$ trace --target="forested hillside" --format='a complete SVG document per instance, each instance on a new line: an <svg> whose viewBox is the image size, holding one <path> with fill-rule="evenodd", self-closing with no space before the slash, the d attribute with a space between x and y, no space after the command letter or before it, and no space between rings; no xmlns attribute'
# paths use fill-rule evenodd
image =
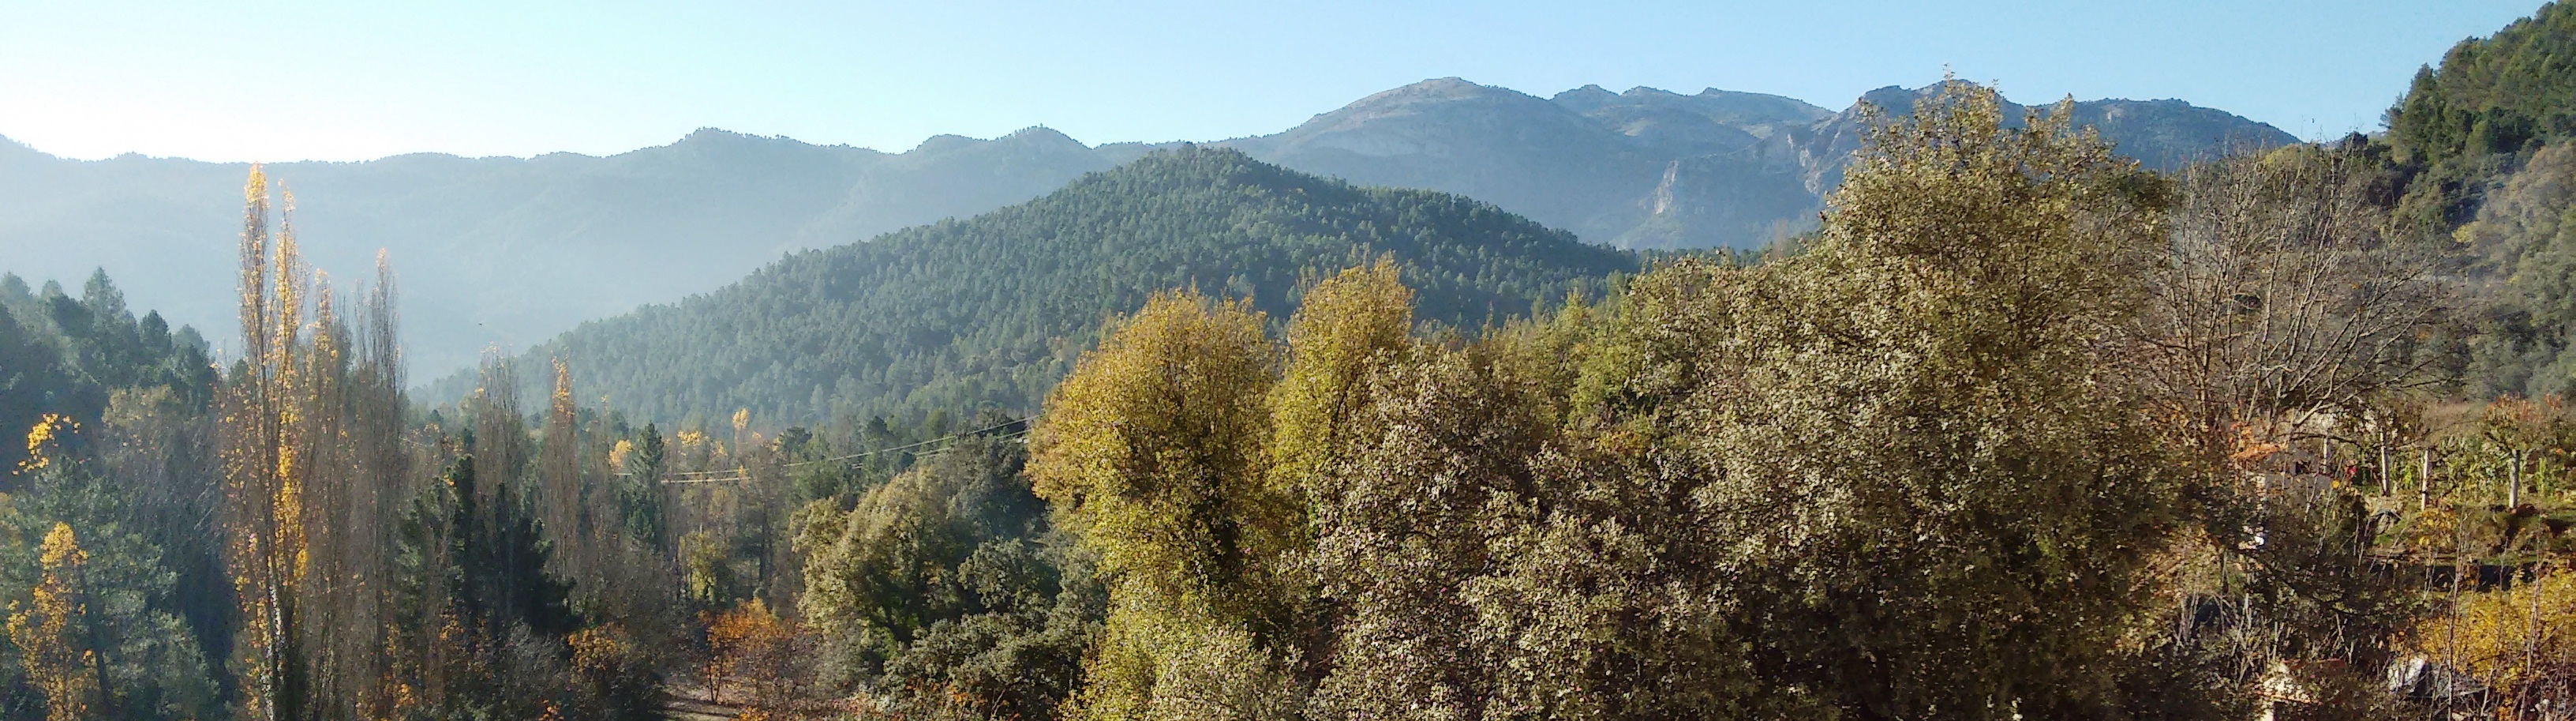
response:
<svg viewBox="0 0 2576 721"><path fill-rule="evenodd" d="M2568 353L2576 323L2576 228L2564 222L2576 205L2576 126L2576 5L2552 3L2489 37L2466 39L2416 75L2407 93L2388 111L2386 136L2357 143L2386 158L2386 175L2379 183L2397 206L2392 233L2447 238L2461 250L2444 260L2442 271L2459 274L2477 304L2462 373L2472 395L2554 396L2576 389L2576 359Z"/></svg>
<svg viewBox="0 0 2576 721"><path fill-rule="evenodd" d="M2420 69L2403 98L2388 111L2386 142L2400 162L2421 174L2408 186L2407 217L2413 222L2454 225L2467 221L2493 178L2512 169L2538 148L2576 135L2576 6L2553 1L2489 37L2463 40L2436 63Z"/></svg>
<svg viewBox="0 0 2576 721"><path fill-rule="evenodd" d="M92 275L75 297L50 280L34 291L17 275L0 273L0 420L12 440L0 455L0 610L8 634L0 638L0 719L47 718L52 697L37 690L66 687L106 693L116 704L89 707L128 718L206 718L221 713L224 687L219 671L236 623L214 520L218 501L209 411L223 379L209 361L207 342L192 328L172 329L156 311L134 316L116 285L104 275ZM63 675L67 663L84 658L56 639L78 633L89 656L79 674Z"/></svg>
<svg viewBox="0 0 2576 721"><path fill-rule="evenodd" d="M863 243L795 254L723 290L581 327L522 356L521 369L542 369L548 358L563 358L595 397L636 417L678 420L696 414L712 419L745 408L768 423L815 423L883 415L918 419L933 410L1032 409L1109 316L1131 311L1153 291L1186 285L1280 312L1294 305L1302 283L1321 273L1379 254L1391 255L1422 292L1424 318L1470 328L1561 302L1570 294L1600 295L1610 274L1636 270L1635 257L1592 245L1468 198L1432 192L1360 187L1281 169L1220 148L1185 148L1157 153L1115 170L1092 175L1038 200L972 218L906 230ZM450 398L471 390L460 378L439 387Z"/></svg>
<svg viewBox="0 0 2576 721"><path fill-rule="evenodd" d="M31 427L46 415L93 419L101 417L119 391L159 388L173 395L170 399L192 409L206 408L218 380L205 339L192 326L173 329L157 311L148 311L138 320L127 306L121 289L103 273L91 274L78 297L67 294L57 282L48 281L37 291L15 274L0 273L0 340L0 425L7 428ZM0 467L14 467L29 449L0 447Z"/></svg>

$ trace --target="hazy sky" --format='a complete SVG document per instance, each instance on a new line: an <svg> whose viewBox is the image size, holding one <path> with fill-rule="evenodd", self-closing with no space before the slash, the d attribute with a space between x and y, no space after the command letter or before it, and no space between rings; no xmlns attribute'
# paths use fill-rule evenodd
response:
<svg viewBox="0 0 2576 721"><path fill-rule="evenodd" d="M410 151L513 156L563 150L602 154L667 143L700 126L901 151L938 132L987 137L1042 123L1089 143L1213 139L1278 131L1372 92L1431 77L1456 76L1544 96L1591 82L1617 91L1637 84L1690 93L1706 87L1782 94L1837 109L1874 86L1926 84L1948 67L1967 80L1996 81L2016 100L2177 97L2245 115L2312 139L2372 128L2415 70L2464 37L2486 34L2538 7L2536 0L1872 1L1453 3L1321 0L1162 2L599 2L139 2L0 0L0 134L62 156L93 158L128 152L219 160L361 159Z"/></svg>

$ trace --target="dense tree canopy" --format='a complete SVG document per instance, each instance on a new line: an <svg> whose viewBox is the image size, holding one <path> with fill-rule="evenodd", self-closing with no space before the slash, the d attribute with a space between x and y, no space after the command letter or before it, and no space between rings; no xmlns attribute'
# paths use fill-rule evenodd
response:
<svg viewBox="0 0 2576 721"><path fill-rule="evenodd" d="M111 391L123 388L166 387L190 407L201 409L210 401L217 378L208 344L192 327L170 328L155 311L136 319L114 283L102 272L93 274L77 299L51 281L33 291L16 275L0 274L0 419L13 434L30 427L46 413L96 420L106 410ZM13 465L25 458L23 448L0 449L0 460Z"/></svg>
<svg viewBox="0 0 2576 721"><path fill-rule="evenodd" d="M2576 5L2552 2L2489 37L2467 39L2454 46L2439 62L2420 69L2403 98L2387 112L2388 142L2395 149L2398 160L2427 174L2413 185L2408 202L2415 218L2455 224L2466 220L2489 179L2537 147L2576 135Z"/></svg>
<svg viewBox="0 0 2576 721"><path fill-rule="evenodd" d="M1030 476L1101 561L1110 618L1073 715L1081 718L1324 717L1517 718L1845 717L2116 717L2190 705L2163 684L2179 661L2137 647L2161 601L2148 565L2186 529L2191 497L2216 476L2148 412L2154 399L2130 352L2163 260L2167 188L2059 119L2006 126L1993 93L1961 84L1880 132L1837 194L1821 234L1803 255L1750 268L1688 258L1637 277L1617 300L1469 338L1410 333L1396 267L1357 268L1315 286L1276 346L1243 306L1186 295L1159 297L1114 329L1049 399ZM1241 401L1268 397L1267 415Z"/></svg>

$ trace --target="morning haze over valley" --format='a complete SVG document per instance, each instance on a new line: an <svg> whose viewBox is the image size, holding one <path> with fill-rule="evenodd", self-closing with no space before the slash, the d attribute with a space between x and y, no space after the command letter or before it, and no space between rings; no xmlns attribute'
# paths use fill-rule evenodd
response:
<svg viewBox="0 0 2576 721"><path fill-rule="evenodd" d="M0 12L0 508L0 721L725 720L2576 719L2576 125L2576 5L2512 0L2035 5L2008 3L1324 3L1306 4L501 3L226 6L120 1Z"/></svg>

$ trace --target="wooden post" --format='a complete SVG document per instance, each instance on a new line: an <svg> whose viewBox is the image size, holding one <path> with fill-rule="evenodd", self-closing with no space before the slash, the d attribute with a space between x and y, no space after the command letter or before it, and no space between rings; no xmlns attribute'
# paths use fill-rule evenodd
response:
<svg viewBox="0 0 2576 721"><path fill-rule="evenodd" d="M2518 505L2518 495L2523 457L2523 453L2518 450L2511 456L2511 464L2508 479L2508 496L2506 505L2508 509Z"/></svg>
<svg viewBox="0 0 2576 721"><path fill-rule="evenodd" d="M2429 509L2429 481L2432 474L2432 450L2429 445L2422 449L2422 458L2419 476L2419 511Z"/></svg>
<svg viewBox="0 0 2576 721"><path fill-rule="evenodd" d="M2387 434L2383 432L2380 441L2378 451L2378 475L2381 482L2381 493L2383 497L2393 494L2393 480L2390 476L2390 455Z"/></svg>
<svg viewBox="0 0 2576 721"><path fill-rule="evenodd" d="M2526 655L2523 668L2536 668L2540 633L2541 605L2541 590L2540 584L2543 561L2533 565L2528 571L2528 579L2533 585L2530 613L2526 626Z"/></svg>

